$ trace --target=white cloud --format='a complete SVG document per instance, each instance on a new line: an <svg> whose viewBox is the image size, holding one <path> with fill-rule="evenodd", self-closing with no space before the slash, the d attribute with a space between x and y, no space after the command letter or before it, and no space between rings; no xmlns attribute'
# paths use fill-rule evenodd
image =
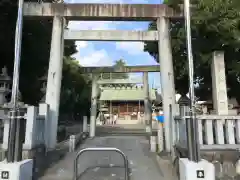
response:
<svg viewBox="0 0 240 180"><path fill-rule="evenodd" d="M138 54L143 53L144 47L144 43L142 42L116 42L116 48L117 50L121 50L125 51L129 54L135 55Z"/></svg>
<svg viewBox="0 0 240 180"><path fill-rule="evenodd" d="M85 66L111 66L113 63L111 58L109 57L107 52L103 49L99 50L95 50L93 43L88 41L76 41L77 50L78 52L72 56L74 57L78 60L80 65ZM111 22L107 22L101 21L97 22L85 21L70 21L68 27L69 29L76 30L105 30L110 29L115 27L110 25L112 25L112 23Z"/></svg>
<svg viewBox="0 0 240 180"><path fill-rule="evenodd" d="M104 30L115 29L115 24L111 23L113 22L97 21L70 21L68 25L68 28L72 30Z"/></svg>
<svg viewBox="0 0 240 180"><path fill-rule="evenodd" d="M88 46L88 42L86 41L76 41L75 43L77 47L77 49L86 48Z"/></svg>
<svg viewBox="0 0 240 180"><path fill-rule="evenodd" d="M93 44L94 43L83 41L77 41L76 43L78 52L72 56L78 60L80 65L85 66L111 66L113 65L113 61L112 60L109 56L105 49L96 50Z"/></svg>
<svg viewBox="0 0 240 180"><path fill-rule="evenodd" d="M113 61L109 56L105 49L96 50L94 47L93 43L86 41L76 41L76 44L78 52L72 56L79 60L80 65L85 66L109 66L113 65ZM70 21L68 25L68 28L72 30L115 30L117 26L118 26L125 23L122 22L96 21ZM116 43L116 50L122 50L135 55L140 53L143 52L143 43L139 42L130 43L128 42L119 42L121 43ZM66 3L148 3L148 1L146 0L87 0L65 0ZM142 28L138 28L139 30Z"/></svg>
<svg viewBox="0 0 240 180"><path fill-rule="evenodd" d="M87 55L82 57L80 56L81 57L77 60L79 60L79 64L83 66L112 66L113 64L112 60L111 59L108 55L106 51L103 48L102 50L94 51L91 53Z"/></svg>
<svg viewBox="0 0 240 180"><path fill-rule="evenodd" d="M75 43L77 47L77 53L72 56L79 60L79 64L83 66L110 66L112 65L112 61L105 50L103 49L99 50L95 50L94 47L93 43L92 43L88 41L76 41ZM88 21L70 21L68 27L69 29L74 30L107 30L113 28L114 30L114 26L112 26L112 22L108 22L100 21L96 22ZM84 51L84 55L82 55L83 53Z"/></svg>

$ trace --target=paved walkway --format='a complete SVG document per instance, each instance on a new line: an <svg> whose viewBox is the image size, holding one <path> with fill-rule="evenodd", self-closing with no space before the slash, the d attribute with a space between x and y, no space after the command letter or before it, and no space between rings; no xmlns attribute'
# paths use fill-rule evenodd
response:
<svg viewBox="0 0 240 180"><path fill-rule="evenodd" d="M148 141L145 137L141 136L107 136L103 137L97 137L93 139L87 139L86 141L78 150L85 148L92 147L113 147L118 148L126 154L128 158L131 171L129 175L130 175L130 180L144 180L148 179L155 180L165 180L170 179L165 176L165 179L164 176L165 170L161 170L157 164L156 155L149 152ZM78 174L79 180L124 180L124 174L123 161L121 157L116 153L102 152L86 152L79 158L78 165ZM73 164L76 154L77 153L66 154L66 157L54 165L46 171L44 176L39 180L72 180L73 176Z"/></svg>

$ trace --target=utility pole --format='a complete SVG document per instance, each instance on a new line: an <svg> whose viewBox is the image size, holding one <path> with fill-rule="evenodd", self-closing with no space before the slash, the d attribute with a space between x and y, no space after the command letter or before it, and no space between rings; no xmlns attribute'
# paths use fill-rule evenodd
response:
<svg viewBox="0 0 240 180"><path fill-rule="evenodd" d="M20 131L21 129L21 121L22 117L18 106L18 102L19 80L20 69L21 49L22 37L23 17L23 6L24 0L19 0L18 5L18 10L16 26L15 39L14 63L13 81L12 88L11 105L11 109L9 113L9 122L10 120L9 135L8 143L7 160L9 162L20 161L21 159L22 154L21 141L20 137L21 133Z"/></svg>
<svg viewBox="0 0 240 180"><path fill-rule="evenodd" d="M199 140L198 135L198 126L196 118L195 107L195 102L194 83L194 66L192 52L191 32L191 28L190 9L190 4L189 0L184 0L184 7L185 27L187 35L187 53L188 57L189 75L189 81L190 99L191 103L190 104L190 119L187 119L186 122L187 137L189 160L197 162L201 161L200 160Z"/></svg>

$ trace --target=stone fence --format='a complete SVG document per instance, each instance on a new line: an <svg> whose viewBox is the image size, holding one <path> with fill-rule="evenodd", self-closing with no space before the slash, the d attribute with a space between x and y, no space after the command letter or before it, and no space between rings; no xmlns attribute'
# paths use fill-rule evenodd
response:
<svg viewBox="0 0 240 180"><path fill-rule="evenodd" d="M199 115L201 116L197 116L198 126L198 132L200 148L203 150L240 150L240 116L233 116L227 115L229 116L211 115ZM184 116L182 117L175 117L175 122L176 142L177 146L186 147L187 147L186 123L186 121L190 120L190 116Z"/></svg>
<svg viewBox="0 0 240 180"><path fill-rule="evenodd" d="M39 107L31 106L27 106L27 111L24 117L23 121L25 121L25 130L23 148L23 159L28 158L28 154L33 150L38 148L39 147L44 147L44 149L48 149L49 145L48 138L48 134L50 126L49 121L47 121L49 113L49 105L48 105L44 103L43 104L39 104ZM3 142L0 146L2 151L1 160L4 158L8 145L9 122L7 118L2 122L4 123Z"/></svg>
<svg viewBox="0 0 240 180"><path fill-rule="evenodd" d="M200 147L201 158L205 159L214 164L215 168L216 175L216 179L222 180L229 179L229 178L234 180L240 178L238 173L236 169L239 168L238 162L240 158L240 116L233 116L229 115L225 116L221 115L199 115L196 119L198 122L198 135ZM176 116L174 122L175 126L174 130L175 134L175 141L174 143L177 157L184 158L188 156L187 142L186 125L186 121L190 120L190 116Z"/></svg>

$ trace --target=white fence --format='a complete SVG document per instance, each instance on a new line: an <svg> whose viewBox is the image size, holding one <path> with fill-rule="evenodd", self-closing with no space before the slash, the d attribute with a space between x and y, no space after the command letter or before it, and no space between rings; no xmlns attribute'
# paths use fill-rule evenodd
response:
<svg viewBox="0 0 240 180"><path fill-rule="evenodd" d="M198 132L200 148L204 150L221 150L240 149L240 116L233 116L227 115L229 116L211 115L199 115L201 116L197 116L198 126ZM189 116L180 117L179 115L179 117L175 117L175 119L176 145L182 147L187 147L186 122L186 121L191 120Z"/></svg>

